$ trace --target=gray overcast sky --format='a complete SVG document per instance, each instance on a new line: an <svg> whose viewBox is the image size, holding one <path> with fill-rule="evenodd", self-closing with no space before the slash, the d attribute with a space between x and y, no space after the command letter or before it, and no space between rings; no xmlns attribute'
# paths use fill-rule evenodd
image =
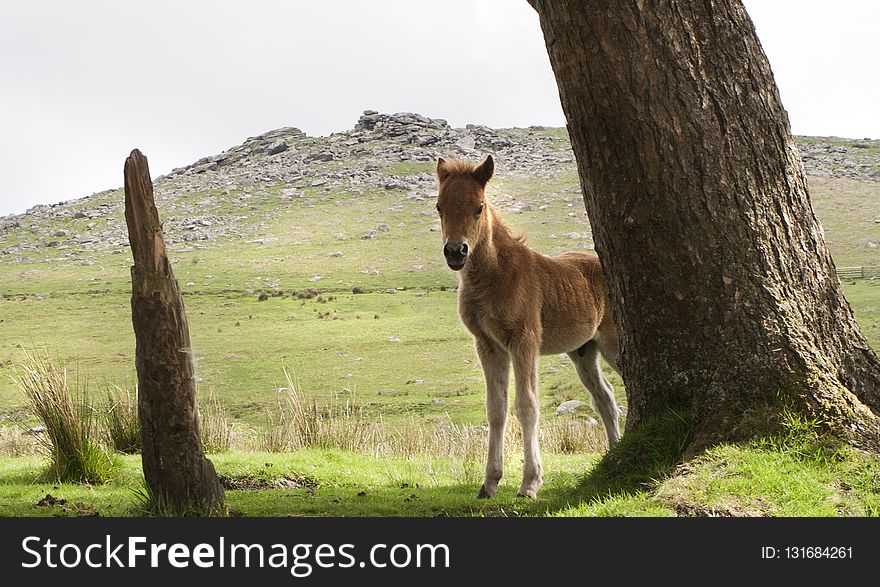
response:
<svg viewBox="0 0 880 587"><path fill-rule="evenodd" d="M282 126L295 126L314 136L351 128L364 108L386 112L411 111L449 120L455 127L474 122L496 127L565 124L536 15L525 0L400 0L296 2L290 1L75 1L2 1L0 12L0 215L20 212L37 203L53 203L121 185L123 160L134 146L148 155L154 176L219 152L251 136ZM774 70L795 134L880 138L880 32L880 3L873 0L749 0L745 1Z"/></svg>

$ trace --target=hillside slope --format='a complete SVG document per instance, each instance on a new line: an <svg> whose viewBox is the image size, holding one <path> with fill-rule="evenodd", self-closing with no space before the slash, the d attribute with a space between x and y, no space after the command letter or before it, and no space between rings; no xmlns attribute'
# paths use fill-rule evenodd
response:
<svg viewBox="0 0 880 587"><path fill-rule="evenodd" d="M185 295L199 371L200 393L217 395L235 418L250 422L263 418L285 384L281 366L294 370L302 384L329 402L355 397L378 417L445 419L482 423L482 379L470 338L458 322L455 306L455 276L443 264L432 169L437 156L480 158L491 152L499 167L488 194L502 214L537 249L549 254L592 249L589 223L584 212L572 151L564 128L493 129L475 125L452 129L445 121L408 113L388 115L366 110L353 129L326 137L309 137L293 127L274 130L156 179L156 196L175 270ZM24 402L10 381L10 366L28 348L43 349L77 365L95 383L133 381L133 339L128 311L130 258L123 216L121 188L50 206L38 206L21 215L0 218L0 411L19 412ZM880 265L880 141L800 138L800 146L809 175L815 208L838 266ZM542 405L551 418L558 402L586 397L564 356L542 360ZM863 282L846 290L871 341L880 340L880 316L875 289ZM611 379L624 403L620 380Z"/></svg>
<svg viewBox="0 0 880 587"><path fill-rule="evenodd" d="M155 179L156 195L166 226L167 237L178 253L212 246L211 242L224 237L246 238L265 229L266 214L297 204L308 206L325 194L360 196L388 189L410 201L432 197L434 188L433 163L438 156L480 158L491 152L497 159L499 177L546 179L573 172L573 157L565 129L540 128L494 130L477 124L455 130L444 121L409 113L386 115L367 110L352 130L324 137L309 137L296 128L281 128L247 139L244 143ZM128 246L122 218L121 187L63 203L33 207L24 214L0 217L0 259L3 263L58 262L87 263L96 259L95 254ZM813 178L840 179L871 182L880 180L880 141L855 141L802 137L798 142L808 174Z"/></svg>

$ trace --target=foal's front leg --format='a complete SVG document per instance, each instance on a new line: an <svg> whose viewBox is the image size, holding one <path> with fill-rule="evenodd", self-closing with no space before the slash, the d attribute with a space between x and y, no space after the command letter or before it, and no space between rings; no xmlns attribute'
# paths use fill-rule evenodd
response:
<svg viewBox="0 0 880 587"><path fill-rule="evenodd" d="M475 343L484 373L486 384L486 409L489 426L489 440L484 482L478 494L478 498L490 498L495 496L497 486L503 474L503 455L504 439L508 406L508 384L510 357L508 353L490 340L478 338Z"/></svg>
<svg viewBox="0 0 880 587"><path fill-rule="evenodd" d="M542 466L538 442L540 406L538 396L538 364L539 354L537 341L524 340L511 349L514 367L516 392L515 409L522 428L524 451L524 467L522 483L517 495L535 499L538 491L542 484Z"/></svg>

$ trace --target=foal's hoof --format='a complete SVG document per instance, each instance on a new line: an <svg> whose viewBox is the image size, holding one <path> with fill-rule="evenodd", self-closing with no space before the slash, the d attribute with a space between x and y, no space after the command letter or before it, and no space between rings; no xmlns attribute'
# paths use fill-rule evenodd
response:
<svg viewBox="0 0 880 587"><path fill-rule="evenodd" d="M479 499L488 499L493 498L495 493L494 491L490 492L485 485L482 485L477 497Z"/></svg>
<svg viewBox="0 0 880 587"><path fill-rule="evenodd" d="M519 497L524 497L535 501L538 491L542 485L542 481L540 477L528 481L524 480L519 489L516 495Z"/></svg>

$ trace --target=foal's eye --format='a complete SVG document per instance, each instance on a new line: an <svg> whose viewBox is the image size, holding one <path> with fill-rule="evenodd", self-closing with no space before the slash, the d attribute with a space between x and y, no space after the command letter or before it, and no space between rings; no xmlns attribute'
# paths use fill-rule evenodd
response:
<svg viewBox="0 0 880 587"><path fill-rule="evenodd" d="M483 204L482 204L478 206L476 210L476 215L478 216L483 212L484 206Z"/></svg>

